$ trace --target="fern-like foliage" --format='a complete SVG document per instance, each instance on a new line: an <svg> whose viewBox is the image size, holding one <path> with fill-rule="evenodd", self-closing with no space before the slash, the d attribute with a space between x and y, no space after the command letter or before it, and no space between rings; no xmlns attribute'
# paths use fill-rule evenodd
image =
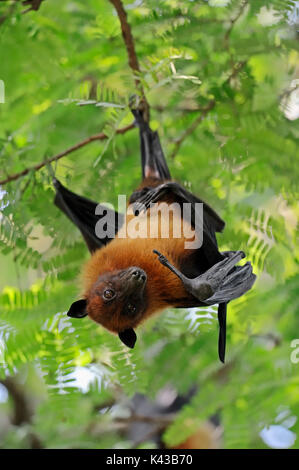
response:
<svg viewBox="0 0 299 470"><path fill-rule="evenodd" d="M169 386L179 395L194 391L193 396L159 438L170 448L182 442L213 416L217 415L222 431L222 446L226 448L264 448L272 444L264 440L262 431L272 424L292 431L293 439L287 446L298 448L298 365L291 360L292 342L298 335L298 179L298 125L285 114L284 103L289 103L289 87L298 77L297 2L289 0L207 1L171 0L124 3L132 29L141 70L135 77L129 68L118 19L109 1L75 0L71 3L44 2L39 11L21 15L21 2L15 2L12 11L5 2L0 2L0 50L5 58L1 64L0 79L5 82L7 103L0 105L0 180L31 167L102 130L109 138L85 146L48 166L3 185L0 196L0 381L11 375L30 402L34 418L20 429L9 424L0 429L0 448L30 447L32 432L46 448L129 448L136 444L130 433L131 398L138 392L153 401ZM70 304L80 296L79 272L82 262L89 256L79 232L54 205L53 173L72 190L94 200L116 204L118 194L129 194L140 182L139 144L137 130L118 136L116 130L133 122L128 107L129 97L136 92L135 78L142 84L151 107L151 127L158 130L165 150L172 175L214 207L227 223L224 233L217 236L221 250L243 249L252 262L258 278L253 290L228 305L227 363L225 367L217 361L218 324L216 307L185 310L169 310L140 327L135 349L129 351L118 339L88 319L78 321L65 316ZM8 424L13 402L7 399L3 384L0 388L0 413ZM192 133L186 132L212 99L215 105ZM151 437L144 438L138 446L157 445Z"/></svg>

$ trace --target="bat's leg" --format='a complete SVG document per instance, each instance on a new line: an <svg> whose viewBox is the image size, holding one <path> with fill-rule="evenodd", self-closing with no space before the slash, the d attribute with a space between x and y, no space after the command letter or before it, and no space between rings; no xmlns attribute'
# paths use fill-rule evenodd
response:
<svg viewBox="0 0 299 470"><path fill-rule="evenodd" d="M171 179L171 177L166 161L161 145L158 133L151 130L148 123L144 118L144 114L141 109L135 108L132 104L131 110L135 118L135 122L139 128L140 136L141 159L143 179L149 177L165 180Z"/></svg>
<svg viewBox="0 0 299 470"><path fill-rule="evenodd" d="M241 251L233 252L223 260L217 263L211 268L204 273L197 277L192 279L188 278L170 263L167 258L155 250L154 252L159 256L159 261L181 279L187 291L200 300L210 305L217 303L227 302L244 294L253 284L255 277L252 273L251 263L247 263L243 266L234 267L246 255Z"/></svg>

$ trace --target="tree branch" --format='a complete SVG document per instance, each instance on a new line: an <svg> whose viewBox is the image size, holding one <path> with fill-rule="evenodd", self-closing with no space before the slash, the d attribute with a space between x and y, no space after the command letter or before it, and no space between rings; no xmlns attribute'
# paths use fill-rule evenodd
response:
<svg viewBox="0 0 299 470"><path fill-rule="evenodd" d="M6 388L14 403L14 415L11 420L14 425L18 426L22 424L31 422L32 415L32 411L25 396L18 383L11 377L6 377L5 379L1 379L0 383Z"/></svg>
<svg viewBox="0 0 299 470"><path fill-rule="evenodd" d="M32 171L37 171L49 164L60 159L65 156L79 149L92 142L99 140L104 140L108 138L108 137L105 133L101 132L90 137L78 143L62 152L39 163L33 166L26 168L20 172L10 175L8 175L6 179L0 180L0 185L3 185L7 183L18 179L26 175ZM116 130L116 134L123 134L135 127L134 123Z"/></svg>
<svg viewBox="0 0 299 470"><path fill-rule="evenodd" d="M135 77L135 84L137 89L140 93L142 98L142 102L144 113L144 118L148 123L149 119L149 106L145 96L144 90L141 83L140 79L135 76L141 73L138 60L135 48L134 39L132 34L130 25L127 20L127 14L125 10L121 0L109 0L114 7L117 13L120 22L123 39L127 50L128 62L130 67L134 73Z"/></svg>
<svg viewBox="0 0 299 470"><path fill-rule="evenodd" d="M11 5L6 14L1 16L0 19L0 25L4 23L9 17L13 12L17 5L17 4L21 2L23 6L30 5L30 7L25 10L24 10L20 13L25 14L31 11L37 11L40 7L41 3L45 0L14 0L14 1ZM0 0L1 1L8 1L6 0Z"/></svg>
<svg viewBox="0 0 299 470"><path fill-rule="evenodd" d="M136 54L134 42L130 26L127 20L127 15L122 4L121 0L109 0L113 5L116 10L120 22L122 34L127 51L129 63L131 69L136 72L140 72L140 70L137 56ZM139 84L139 81L136 83Z"/></svg>

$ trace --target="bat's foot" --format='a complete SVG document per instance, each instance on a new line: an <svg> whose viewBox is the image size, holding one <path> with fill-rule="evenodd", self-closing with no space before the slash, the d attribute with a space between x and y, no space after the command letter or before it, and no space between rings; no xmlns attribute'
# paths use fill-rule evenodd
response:
<svg viewBox="0 0 299 470"><path fill-rule="evenodd" d="M159 262L169 269L181 279L186 290L201 301L209 305L228 302L233 299L241 296L251 288L254 282L256 277L252 272L252 267L249 262L242 266L235 266L245 255L243 251L231 252L226 252L226 258L218 263L201 275L195 278L190 279L185 276L175 267L170 263L166 257L156 250L152 251L158 255Z"/></svg>
<svg viewBox="0 0 299 470"><path fill-rule="evenodd" d="M171 182L167 182L153 188L148 188L146 192L142 195L139 196L138 201L141 205L144 211L148 209L149 208L151 204L155 204L157 202L170 190L174 187L175 187L175 183Z"/></svg>

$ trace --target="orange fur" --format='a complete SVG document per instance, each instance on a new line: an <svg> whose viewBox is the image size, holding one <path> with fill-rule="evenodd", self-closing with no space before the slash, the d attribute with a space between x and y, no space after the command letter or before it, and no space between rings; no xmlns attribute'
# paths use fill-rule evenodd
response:
<svg viewBox="0 0 299 470"><path fill-rule="evenodd" d="M157 257L152 251L156 249L165 255L173 265L177 265L178 260L176 254L182 252L182 240L170 240L156 239L119 239L117 238L105 247L96 251L92 258L87 263L84 270L85 288L84 296L88 297L93 285L101 274L127 268L131 266L137 266L143 269L148 275L146 290L150 302L144 320L154 312L166 307L167 303L161 299L174 294L178 299L186 296L186 292L180 280L168 269L159 263Z"/></svg>

